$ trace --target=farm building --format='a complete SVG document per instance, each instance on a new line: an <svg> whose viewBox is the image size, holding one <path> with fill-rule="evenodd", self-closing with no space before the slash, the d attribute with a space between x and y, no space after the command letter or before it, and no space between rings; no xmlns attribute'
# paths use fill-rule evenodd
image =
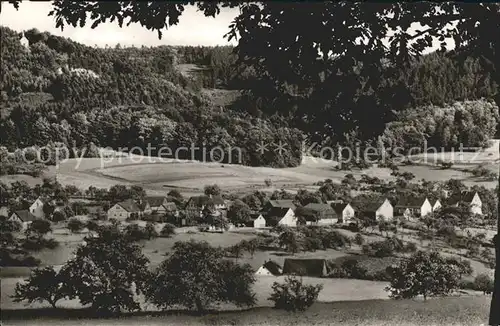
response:
<svg viewBox="0 0 500 326"><path fill-rule="evenodd" d="M370 202L365 204L362 208L360 215L372 218L378 221L378 220L383 219L387 221L393 220L394 216L394 210L392 205L387 198L383 200L379 200Z"/></svg>
<svg viewBox="0 0 500 326"><path fill-rule="evenodd" d="M405 197L399 199L397 204L394 209L397 215L403 216L408 219L419 217L424 217L432 212L432 206L429 200L425 197Z"/></svg>
<svg viewBox="0 0 500 326"><path fill-rule="evenodd" d="M108 219L114 219L124 221L130 218L138 218L142 215L142 211L139 207L133 200L130 199L117 203L109 209L107 213Z"/></svg>
<svg viewBox="0 0 500 326"><path fill-rule="evenodd" d="M12 213L8 220L18 222L22 224L23 230L27 229L27 228L33 221L37 219L37 217L32 214L29 210L19 210Z"/></svg>
<svg viewBox="0 0 500 326"><path fill-rule="evenodd" d="M268 261L267 261L257 270L255 274L257 275L266 276L278 276L282 274L282 268L277 262L270 260Z"/></svg>
<svg viewBox="0 0 500 326"><path fill-rule="evenodd" d="M306 224L313 225L332 225L338 223L339 218L337 214L329 204L319 203L310 203L304 207L304 208L312 212L315 220L311 221L307 221Z"/></svg>
<svg viewBox="0 0 500 326"><path fill-rule="evenodd" d="M297 218L292 208L284 208L276 207L268 211L265 215L266 225L271 226L281 225L295 227L297 224Z"/></svg>
<svg viewBox="0 0 500 326"><path fill-rule="evenodd" d="M306 276L315 277L322 277L326 276L328 272L327 267L326 260L322 259L285 259L283 269L283 274L290 275Z"/></svg>
<svg viewBox="0 0 500 326"><path fill-rule="evenodd" d="M266 221L262 214L258 213L254 214L251 214L250 218L251 218L249 222L245 224L247 225L246 226L257 228L262 228L266 227Z"/></svg>
<svg viewBox="0 0 500 326"><path fill-rule="evenodd" d="M168 202L168 198L161 196L149 196L151 197L146 197L142 204L144 213L147 214L151 214L164 215L168 213L170 214L177 215L177 208L174 202Z"/></svg>
<svg viewBox="0 0 500 326"><path fill-rule="evenodd" d="M269 200L265 205L263 209L263 211L270 211L271 209L280 208L290 208L293 210L297 209L296 208L296 206L293 202L293 200Z"/></svg>
<svg viewBox="0 0 500 326"><path fill-rule="evenodd" d="M46 201L40 197L39 197L30 205L29 209L29 212L38 218L45 218L45 214L43 210L43 207Z"/></svg>
<svg viewBox="0 0 500 326"><path fill-rule="evenodd" d="M447 203L451 206L457 206L461 203L464 203L470 206L470 211L473 215L474 214L482 215L482 202L477 192L465 191L460 194L460 195L449 198Z"/></svg>
<svg viewBox="0 0 500 326"><path fill-rule="evenodd" d="M433 212L441 208L442 206L442 205L439 199L437 199L433 202L432 207Z"/></svg>
<svg viewBox="0 0 500 326"><path fill-rule="evenodd" d="M331 206L338 216L339 218L339 222L342 223L350 223L355 216L355 212L353 207L348 203L333 203Z"/></svg>

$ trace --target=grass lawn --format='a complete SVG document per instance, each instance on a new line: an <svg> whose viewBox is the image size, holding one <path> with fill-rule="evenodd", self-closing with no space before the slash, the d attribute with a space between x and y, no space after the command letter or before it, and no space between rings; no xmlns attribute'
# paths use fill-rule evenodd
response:
<svg viewBox="0 0 500 326"><path fill-rule="evenodd" d="M184 325L188 326L203 325L340 325L375 326L383 325L406 326L425 326L429 325L438 326L452 325L461 326L477 326L486 324L489 311L490 296L469 296L467 297L454 297L430 299L426 302L415 300L381 300L349 301L329 303L315 303L307 312L293 313L277 310L267 307L262 307L241 311L218 312L198 317L188 313L171 312L154 314L148 313L141 313L114 319L91 319L81 311L79 319L67 319L72 311L58 311L58 317L53 317L54 311L33 311L29 314L24 311L3 311L3 325L76 325L80 326L89 325L142 325L147 326Z"/></svg>

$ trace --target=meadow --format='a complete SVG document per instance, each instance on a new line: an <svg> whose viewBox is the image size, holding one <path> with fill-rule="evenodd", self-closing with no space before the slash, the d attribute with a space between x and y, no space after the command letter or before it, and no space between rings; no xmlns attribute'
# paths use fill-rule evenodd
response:
<svg viewBox="0 0 500 326"><path fill-rule="evenodd" d="M55 317L53 312L44 310L25 312L3 311L3 325L36 325L40 326L51 325L92 326L117 325L187 325L273 325L342 325L375 326L389 325L400 326L419 326L423 325L436 326L477 326L486 324L489 311L490 297L482 296L469 296L467 297L453 297L429 299L425 302L420 300L381 300L347 301L327 303L316 303L309 310L299 313L291 313L266 307L253 308L248 310L219 312L198 316L176 311L164 313L143 313L127 315L114 319L93 319L83 312L78 312L78 318L68 319L69 316L76 315L73 310L60 310Z"/></svg>

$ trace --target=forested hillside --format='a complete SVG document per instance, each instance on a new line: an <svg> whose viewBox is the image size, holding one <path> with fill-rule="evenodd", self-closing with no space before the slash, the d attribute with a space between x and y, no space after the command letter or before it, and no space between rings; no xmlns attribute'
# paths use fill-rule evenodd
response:
<svg viewBox="0 0 500 326"><path fill-rule="evenodd" d="M258 118L214 107L211 99L198 92L197 82L184 76L174 68L176 53L171 47L139 48L93 48L56 36L31 30L26 36L30 42L29 49L20 44L21 35L7 28L1 27L1 49L2 81L0 86L2 99L2 119L0 127L2 144L10 150L33 145L43 146L50 142L60 142L70 146L84 147L93 143L98 146L122 147L143 146L150 142L151 146L168 145L173 151L180 146L200 146L204 143L208 154L213 146L227 148L242 147L242 164L283 167L299 165L300 161L301 132L289 128L281 119ZM262 142L287 142L289 151L283 155L271 151L261 154L255 147ZM210 159L199 150L195 152L195 159ZM232 162L238 162L238 152L233 151Z"/></svg>
<svg viewBox="0 0 500 326"><path fill-rule="evenodd" d="M441 54L433 54L423 57L405 70L388 69L383 75L388 85L400 85L383 94L355 92L354 104L364 110L355 110L349 116L335 109L340 103L328 98L329 90L313 90L308 93L300 93L291 85L274 85L263 75L257 75L252 68L237 64L231 47L191 47L93 48L53 35L32 30L25 33L30 46L24 47L20 42L21 34L1 26L1 63L2 67L0 143L11 151L29 146L62 143L71 147L101 147L125 148L167 145L174 151L181 146L204 145L208 154L216 145L226 149L225 162L238 162L238 151L229 159L229 150L242 147L242 164L281 167L299 165L301 160L301 144L303 136L329 144L342 142L352 126L358 127L357 138L363 141L382 135L387 142L406 146L427 138L436 146L452 147L458 142L465 142L465 146L476 146L494 135L498 119L495 105L477 99L493 97L497 88L488 77L479 79L481 68L478 62L470 60L461 65ZM200 90L213 87L242 90L242 95L228 107L222 108ZM280 153L271 148L263 154L257 150L262 143L269 144L287 143L287 151ZM197 74L183 74L179 67L186 64L201 67ZM194 158L209 160L198 150ZM310 97L315 93L322 93L322 100ZM400 89L399 95L398 100L394 99L394 89ZM371 117L380 116L378 126ZM455 101L471 101L453 106Z"/></svg>

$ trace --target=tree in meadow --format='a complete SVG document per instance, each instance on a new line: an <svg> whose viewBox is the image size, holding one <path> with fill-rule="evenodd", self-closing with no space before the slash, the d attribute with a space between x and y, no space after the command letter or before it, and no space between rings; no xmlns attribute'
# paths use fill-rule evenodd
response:
<svg viewBox="0 0 500 326"><path fill-rule="evenodd" d="M145 291L147 282L150 278L148 267L149 262L142 252L141 247L130 241L129 237L123 234L116 228L112 226L98 228L96 236L89 236L84 239L85 243L76 250L75 258L68 261L63 267L60 273L68 280L67 288L68 298L78 298L82 305L91 305L92 309L100 313L118 313L122 311L131 311L140 310L140 305L135 296Z"/></svg>
<svg viewBox="0 0 500 326"><path fill-rule="evenodd" d="M419 251L407 259L402 260L398 266L389 268L388 270L390 277L390 285L385 289L390 293L390 297L396 299L404 299L413 298L421 294L425 300L429 297L449 294L458 288L462 273L459 266L448 261L437 252L425 252Z"/></svg>
<svg viewBox="0 0 500 326"><path fill-rule="evenodd" d="M50 266L51 267L38 268L32 271L28 279L24 282L20 282L16 284L14 295L12 297L14 302L26 301L29 303L46 301L54 308L56 308L56 303L66 296L65 290L65 286L69 280L65 280L65 275L54 270L54 268Z"/></svg>
<svg viewBox="0 0 500 326"><path fill-rule="evenodd" d="M233 303L239 306L251 306L255 304L255 295L252 290L253 283L255 282L254 273L249 265L240 265L230 260L225 260L222 249L212 247L206 242L197 242L193 240L187 242L178 242L174 245L172 255L165 260L154 272L146 299L161 308L166 309L172 306L181 305L190 309L194 309L198 312L203 312L215 304L222 303Z"/></svg>

